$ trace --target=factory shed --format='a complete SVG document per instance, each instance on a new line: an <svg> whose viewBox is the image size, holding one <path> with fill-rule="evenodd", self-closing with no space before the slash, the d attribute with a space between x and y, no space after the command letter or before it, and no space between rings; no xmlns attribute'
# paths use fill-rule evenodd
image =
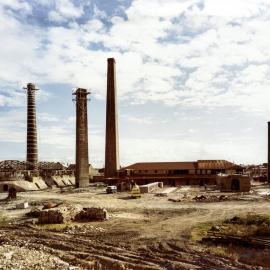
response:
<svg viewBox="0 0 270 270"><path fill-rule="evenodd" d="M158 182L162 181L166 185L178 186L183 185L212 185L216 184L216 175L219 173L242 173L244 169L240 166L225 160L197 160L199 161L177 162L146 162L136 163L126 167L122 168L119 172L119 178L122 179L124 178L128 180L129 179L135 180L139 184L146 184L154 182Z"/></svg>

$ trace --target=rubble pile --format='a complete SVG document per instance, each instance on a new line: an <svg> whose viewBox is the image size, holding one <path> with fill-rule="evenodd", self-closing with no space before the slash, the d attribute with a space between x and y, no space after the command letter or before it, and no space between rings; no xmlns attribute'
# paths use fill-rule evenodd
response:
<svg viewBox="0 0 270 270"><path fill-rule="evenodd" d="M75 225L73 226L66 226L63 230L64 233L69 234L81 234L94 233L104 232L107 230L101 227L96 227L91 225L87 225L81 226Z"/></svg>
<svg viewBox="0 0 270 270"><path fill-rule="evenodd" d="M27 216L38 217L38 224L59 224L68 223L74 221L102 221L108 219L108 213L106 209L94 207L92 208L83 208L79 205L61 205L61 206L49 209L41 210L33 209Z"/></svg>
<svg viewBox="0 0 270 270"><path fill-rule="evenodd" d="M223 195L217 196L213 195L209 196L202 195L198 195L193 198L193 200L194 200L198 202L215 202L228 200L228 196Z"/></svg>
<svg viewBox="0 0 270 270"><path fill-rule="evenodd" d="M108 213L106 209L100 208L83 208L83 210L78 213L75 217L75 220L80 221L100 221L107 220L108 218Z"/></svg>
<svg viewBox="0 0 270 270"><path fill-rule="evenodd" d="M75 217L82 209L82 207L78 205L66 205L68 206L63 206L56 208L41 211L38 218L38 223L41 224L60 224L69 222L73 221Z"/></svg>
<svg viewBox="0 0 270 270"><path fill-rule="evenodd" d="M41 212L42 212L39 208L35 207L33 208L32 208L30 212L26 213L26 216L30 217L37 218L39 217Z"/></svg>
<svg viewBox="0 0 270 270"><path fill-rule="evenodd" d="M50 254L47 254L42 251L34 250L36 249L31 249L24 247L13 246L8 244L0 245L0 269L3 270L17 269L34 270L38 270L42 269L46 270L59 269L67 270L72 269L72 266L56 257ZM80 268L75 268L78 269Z"/></svg>
<svg viewBox="0 0 270 270"><path fill-rule="evenodd" d="M193 200L193 201L200 202L216 202L225 201L229 199L231 199L233 198L228 196L222 195L197 195L194 197L193 197L189 195L184 194L184 196L180 198L170 198L167 200L174 202L189 202Z"/></svg>

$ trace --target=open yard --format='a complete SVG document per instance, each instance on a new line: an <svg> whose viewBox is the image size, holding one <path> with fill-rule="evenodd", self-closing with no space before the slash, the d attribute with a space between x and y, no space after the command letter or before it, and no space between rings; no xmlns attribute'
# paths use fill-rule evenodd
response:
<svg viewBox="0 0 270 270"><path fill-rule="evenodd" d="M194 197L203 195L217 197L222 193L207 192L199 188L183 187L165 196L158 196L154 193L142 195L141 199L130 199L128 192L112 194L106 194L104 187L93 187L79 191L73 189L61 191L57 189L45 191L19 193L16 201L4 201L6 194L1 194L0 229L0 269L162 269L270 269L265 263L258 258L254 261L252 256L253 248L248 249L251 253L243 260L240 253L243 247L239 247L239 253L230 251L219 245L210 246L200 241L204 229L237 216L244 216L248 214L270 214L270 201L266 195L270 188L257 186L251 194L224 194L227 200L215 201L194 201ZM101 222L74 223L47 225L37 225L35 220L24 217L30 209L14 209L18 202L29 202L30 208L39 207L48 202L58 202L70 204L79 204L85 207L99 206L108 210L109 220ZM261 248L262 258L266 258L270 253L270 249ZM230 246L237 250L237 242L236 247ZM246 247L243 252L247 252Z"/></svg>

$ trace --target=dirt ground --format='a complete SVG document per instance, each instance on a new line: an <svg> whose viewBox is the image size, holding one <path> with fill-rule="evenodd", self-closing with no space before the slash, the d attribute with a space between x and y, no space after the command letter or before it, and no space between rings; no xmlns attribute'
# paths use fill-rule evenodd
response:
<svg viewBox="0 0 270 270"><path fill-rule="evenodd" d="M192 229L202 223L217 221L247 213L270 214L270 201L267 195L270 190L268 186L255 186L250 194L233 194L223 193L228 198L224 201L208 202L199 202L192 200L196 195L217 196L223 195L220 192L206 191L202 188L182 187L164 197L154 193L142 195L141 199L130 199L128 191L114 194L105 194L105 187L92 187L82 190L67 190L61 191L57 189L43 191L19 193L16 202L8 202L4 201L6 194L0 194L0 213L9 220L0 226L0 241L2 248L7 247L0 252L7 255L0 257L0 269L154 269L265 269L270 269L262 266L242 263L235 259L210 254L196 248L190 237ZM81 205L85 207L95 207L99 206L107 209L110 217L108 221L45 226L37 225L24 217L29 210L14 209L15 204L28 201L32 207L41 205L47 202L63 202ZM27 263L27 256L24 249L37 252L45 257L49 255L56 260L40 267L40 259ZM12 264L12 258L18 258L16 263ZM23 268L15 268L19 265L23 265Z"/></svg>

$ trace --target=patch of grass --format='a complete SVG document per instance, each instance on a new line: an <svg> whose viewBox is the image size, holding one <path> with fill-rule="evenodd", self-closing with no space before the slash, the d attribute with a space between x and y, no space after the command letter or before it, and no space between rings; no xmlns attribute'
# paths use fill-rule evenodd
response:
<svg viewBox="0 0 270 270"><path fill-rule="evenodd" d="M207 237L211 233L215 233L220 234L226 236L245 237L249 237L261 235L270 235L270 215L259 215L249 214L249 215L238 217L240 216L236 216L231 219L223 220L225 221L213 222L201 223L196 226L191 230L190 237L191 240L197 242L202 240L202 238Z"/></svg>
<svg viewBox="0 0 270 270"><path fill-rule="evenodd" d="M222 231L221 232L227 235L236 236L252 236L264 234L270 234L270 215L260 215L248 214L247 216L241 217L236 216L231 219L223 221Z"/></svg>
<svg viewBox="0 0 270 270"><path fill-rule="evenodd" d="M201 223L199 224L191 230L191 240L196 241L201 241L202 239L202 238L206 237L208 232L214 224L215 223L209 222L207 223Z"/></svg>
<svg viewBox="0 0 270 270"><path fill-rule="evenodd" d="M247 226L242 224L229 224L221 226L221 231L219 232L225 235L232 236L247 237L256 234L257 229L258 229L256 225L251 225Z"/></svg>
<svg viewBox="0 0 270 270"><path fill-rule="evenodd" d="M239 255L237 250L232 247L225 246L221 246L217 245L219 246L209 246L206 248L206 252L217 256L228 258L235 260L239 260Z"/></svg>
<svg viewBox="0 0 270 270"><path fill-rule="evenodd" d="M261 224L269 225L270 227L270 215L265 214L257 215L253 214L249 214L246 216L241 216L243 217L236 216L230 219L224 221L224 223L228 223L228 224L232 223L235 224L252 225L263 225Z"/></svg>
<svg viewBox="0 0 270 270"><path fill-rule="evenodd" d="M228 244L206 243L202 244L201 239L208 236L210 232L220 234L225 236L233 236L240 237L243 239L260 235L270 235L270 215L261 215L249 214L245 216L236 216L230 219L213 223L202 223L193 228L191 232L191 242L192 248L200 252L214 255L238 261L252 265L261 266L268 266L270 261L269 254L269 249L259 249L238 245L237 242Z"/></svg>

